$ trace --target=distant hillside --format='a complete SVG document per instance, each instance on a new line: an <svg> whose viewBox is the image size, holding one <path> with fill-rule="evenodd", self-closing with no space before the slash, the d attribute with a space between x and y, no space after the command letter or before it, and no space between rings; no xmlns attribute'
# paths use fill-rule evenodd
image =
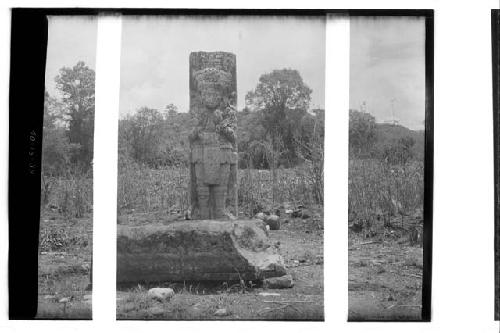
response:
<svg viewBox="0 0 500 333"><path fill-rule="evenodd" d="M392 142L396 141L404 137L411 136L415 140L415 144L413 148L415 155L418 159L423 159L424 155L425 139L425 130L412 130L400 125L385 124L381 123L376 123L376 135L377 139L376 144L377 150L388 145Z"/></svg>

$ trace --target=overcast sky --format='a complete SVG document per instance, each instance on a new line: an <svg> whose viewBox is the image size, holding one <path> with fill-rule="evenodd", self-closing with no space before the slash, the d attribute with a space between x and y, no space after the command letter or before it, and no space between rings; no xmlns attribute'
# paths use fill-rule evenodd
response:
<svg viewBox="0 0 500 333"><path fill-rule="evenodd" d="M423 129L425 117L425 23L424 18L374 18L364 17L362 18L351 18L350 59L350 108L359 110L362 103L366 102L366 111L374 115L378 122L389 121L393 119L391 108L391 99L394 106L395 119L405 126L414 129Z"/></svg>
<svg viewBox="0 0 500 333"><path fill-rule="evenodd" d="M123 18L122 44L120 112L121 116L142 106L162 109L167 103L174 103L183 111L187 111L189 103L188 70L189 53L193 51L212 51L221 50L235 53L237 57L238 108L244 107L244 95L256 86L259 76L274 69L288 67L298 69L304 80L313 90L311 107L324 107L325 37L325 21L320 19L275 18L271 17L249 18L185 18L161 17L153 18ZM395 116L402 124L414 129L423 129L425 106L425 61L424 57L425 27L424 19L406 18L351 18L350 108L359 109L362 103L366 101L366 110L374 115L380 122L392 119L391 104L393 99ZM74 66L80 59L95 70L97 20L86 17L50 17L49 22L49 34L46 73L46 87L50 94L55 95L54 78L62 66Z"/></svg>
<svg viewBox="0 0 500 333"><path fill-rule="evenodd" d="M79 60L83 61L91 68L95 70L96 47L97 35L97 21L95 17L79 17L55 16L49 18L46 68L45 83L47 89L50 95L57 95L54 79L58 74L61 67L73 67Z"/></svg>
<svg viewBox="0 0 500 333"><path fill-rule="evenodd" d="M233 17L190 18L184 17L149 17L123 18L122 39L120 116L135 111L138 107L145 106L162 109L169 103L177 105L182 113L189 110L189 53L196 51L227 51L236 54L237 72L238 110L244 107L246 93L256 87L260 75L276 69L290 68L297 69L305 82L312 90L311 107L324 107L325 37L325 20L319 18Z"/></svg>

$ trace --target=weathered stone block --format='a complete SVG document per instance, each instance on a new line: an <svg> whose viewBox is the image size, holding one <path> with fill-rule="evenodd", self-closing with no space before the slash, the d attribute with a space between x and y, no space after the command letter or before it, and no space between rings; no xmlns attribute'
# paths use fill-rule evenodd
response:
<svg viewBox="0 0 500 333"><path fill-rule="evenodd" d="M173 289L169 288L152 288L148 290L148 296L156 300L162 301L171 299L174 295L175 294Z"/></svg>
<svg viewBox="0 0 500 333"><path fill-rule="evenodd" d="M291 275L284 275L284 276L268 278L263 281L264 288L271 289L282 289L289 288L293 287L294 284L293 279Z"/></svg>
<svg viewBox="0 0 500 333"><path fill-rule="evenodd" d="M270 230L280 230L281 225L280 218L276 215L272 214L268 216L266 216L264 220L265 224L269 226Z"/></svg>
<svg viewBox="0 0 500 333"><path fill-rule="evenodd" d="M286 275L283 260L275 248L269 242L264 222L255 220L219 221L215 220L178 221L169 225L118 226L117 283L138 282L221 280L257 280Z"/></svg>

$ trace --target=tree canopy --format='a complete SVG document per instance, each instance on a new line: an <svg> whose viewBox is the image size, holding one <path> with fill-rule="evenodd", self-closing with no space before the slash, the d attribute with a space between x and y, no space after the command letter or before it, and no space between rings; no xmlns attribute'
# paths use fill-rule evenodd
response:
<svg viewBox="0 0 500 333"><path fill-rule="evenodd" d="M253 91L248 92L245 99L247 108L252 111L258 113L258 118L260 125L264 131L263 139L270 141L273 152L281 152L278 156L274 154L275 159L274 163L279 163L278 159L287 160L289 164L297 162L297 157L296 146L294 142L294 138L297 134L297 126L308 111L311 98L312 91L305 83L297 70L290 69L277 70L261 75L258 83L256 87Z"/></svg>
<svg viewBox="0 0 500 333"><path fill-rule="evenodd" d="M61 118L69 124L68 138L70 143L79 145L79 149L72 157L73 162L79 164L81 168L88 169L91 164L93 153L93 138L94 124L95 102L95 72L80 60L74 67L62 67L55 79L56 87L61 94L61 103L63 107Z"/></svg>

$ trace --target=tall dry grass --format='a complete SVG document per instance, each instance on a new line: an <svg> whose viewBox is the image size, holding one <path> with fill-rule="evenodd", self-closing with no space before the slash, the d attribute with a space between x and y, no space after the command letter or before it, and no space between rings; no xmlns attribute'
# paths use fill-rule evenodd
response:
<svg viewBox="0 0 500 333"><path fill-rule="evenodd" d="M128 160L120 164L118 184L118 210L133 210L137 212L147 212L161 210L169 211L173 213L184 212L189 209L189 171L187 167L168 167L157 169L151 169ZM274 203L273 202L273 179L270 170L243 169L238 171L239 180L238 197L240 212L247 216L253 216L257 211L270 210L285 203L295 206L317 204L317 185L310 177L311 173L308 164L302 166L291 169L277 169Z"/></svg>
<svg viewBox="0 0 500 333"><path fill-rule="evenodd" d="M86 174L78 173L67 173L67 175L58 177L48 176L42 176L41 189L41 206L42 210L49 209L56 211L63 216L67 218L81 218L92 212L93 192L93 188L92 177L90 173Z"/></svg>
<svg viewBox="0 0 500 333"><path fill-rule="evenodd" d="M189 182L189 173L187 167L169 167L158 169L151 169L146 166L135 163L129 160L120 164L118 176L118 207L119 211L125 209L133 209L137 211L146 212L159 210L178 211L183 212L187 210L189 206L188 190Z"/></svg>
<svg viewBox="0 0 500 333"><path fill-rule="evenodd" d="M273 203L273 180L272 173L268 170L263 170L247 169L239 171L239 205L244 214L251 216L259 211L273 209L287 203L294 207L301 205L308 206L315 204L321 204L317 198L317 184L311 177L310 165L304 164L301 166L288 169L284 169L280 168L276 169L276 180L274 198Z"/></svg>
<svg viewBox="0 0 500 333"><path fill-rule="evenodd" d="M400 217L403 224L404 217L421 214L423 208L424 166L422 161L412 161L403 165L391 165L382 161L373 159L350 159L349 164L349 183L348 190L349 198L348 203L349 222L358 224L362 226L370 226L376 219L383 218L385 223L389 223L392 216Z"/></svg>

